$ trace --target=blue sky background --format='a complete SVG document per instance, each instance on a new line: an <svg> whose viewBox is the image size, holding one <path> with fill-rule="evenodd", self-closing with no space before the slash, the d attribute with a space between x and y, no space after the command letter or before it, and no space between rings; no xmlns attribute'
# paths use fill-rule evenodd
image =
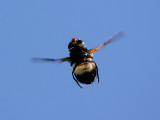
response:
<svg viewBox="0 0 160 120"><path fill-rule="evenodd" d="M159 0L22 0L0 0L0 120L83 120L160 120L160 5ZM72 37L76 37L82 39L89 49L97 46L102 43L119 30L125 31L125 37L110 44L100 51L94 54L94 59L99 67L100 85L98 86L96 81L90 86L83 85L84 90L80 89L72 78L72 69L68 63L56 64L58 63L35 63L31 62L31 57L44 57L61 58L69 55L67 47Z"/></svg>

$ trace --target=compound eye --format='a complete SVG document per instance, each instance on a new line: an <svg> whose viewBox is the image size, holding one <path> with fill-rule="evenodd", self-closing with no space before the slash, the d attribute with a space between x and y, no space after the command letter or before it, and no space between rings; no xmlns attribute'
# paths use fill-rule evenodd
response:
<svg viewBox="0 0 160 120"><path fill-rule="evenodd" d="M84 47L84 42L82 40L78 40L77 43L80 47Z"/></svg>
<svg viewBox="0 0 160 120"><path fill-rule="evenodd" d="M77 42L78 44L82 44L84 42L82 40L78 40Z"/></svg>

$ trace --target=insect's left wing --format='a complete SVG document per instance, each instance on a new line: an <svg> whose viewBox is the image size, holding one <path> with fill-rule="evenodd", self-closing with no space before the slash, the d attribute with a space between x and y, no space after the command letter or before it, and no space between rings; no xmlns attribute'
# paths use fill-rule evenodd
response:
<svg viewBox="0 0 160 120"><path fill-rule="evenodd" d="M112 41L118 39L123 36L123 32L121 31L119 32L118 32L106 41L102 44L95 48L89 50L89 53L92 54L97 51L99 51L99 49L105 46Z"/></svg>
<svg viewBox="0 0 160 120"><path fill-rule="evenodd" d="M70 58L68 57L59 59L45 58L33 58L34 61L38 62L42 61L49 62L70 62Z"/></svg>

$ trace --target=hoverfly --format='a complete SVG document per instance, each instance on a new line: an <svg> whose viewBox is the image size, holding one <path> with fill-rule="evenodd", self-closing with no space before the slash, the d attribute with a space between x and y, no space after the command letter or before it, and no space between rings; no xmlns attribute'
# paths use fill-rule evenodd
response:
<svg viewBox="0 0 160 120"><path fill-rule="evenodd" d="M99 83L99 77L98 68L96 64L93 60L93 53L97 51L101 48L109 43L114 40L121 35L122 32L119 32L117 33L102 44L97 47L94 48L89 50L86 47L83 41L79 39L75 38L72 38L71 42L68 45L69 53L70 51L69 57L61 58L61 59L43 58L32 58L37 61L38 60L43 61L54 62L58 61L59 62L69 62L72 67L73 67L72 76L75 81L80 88L82 88L82 86L78 83L87 84L91 84L97 77L98 79L98 85Z"/></svg>

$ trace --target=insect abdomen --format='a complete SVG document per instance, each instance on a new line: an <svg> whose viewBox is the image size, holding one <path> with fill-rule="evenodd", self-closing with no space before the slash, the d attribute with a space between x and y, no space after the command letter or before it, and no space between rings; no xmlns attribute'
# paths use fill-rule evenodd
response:
<svg viewBox="0 0 160 120"><path fill-rule="evenodd" d="M94 62L86 62L82 63L75 68L74 73L77 79L80 83L89 84L90 84L95 80L96 76L96 66Z"/></svg>

